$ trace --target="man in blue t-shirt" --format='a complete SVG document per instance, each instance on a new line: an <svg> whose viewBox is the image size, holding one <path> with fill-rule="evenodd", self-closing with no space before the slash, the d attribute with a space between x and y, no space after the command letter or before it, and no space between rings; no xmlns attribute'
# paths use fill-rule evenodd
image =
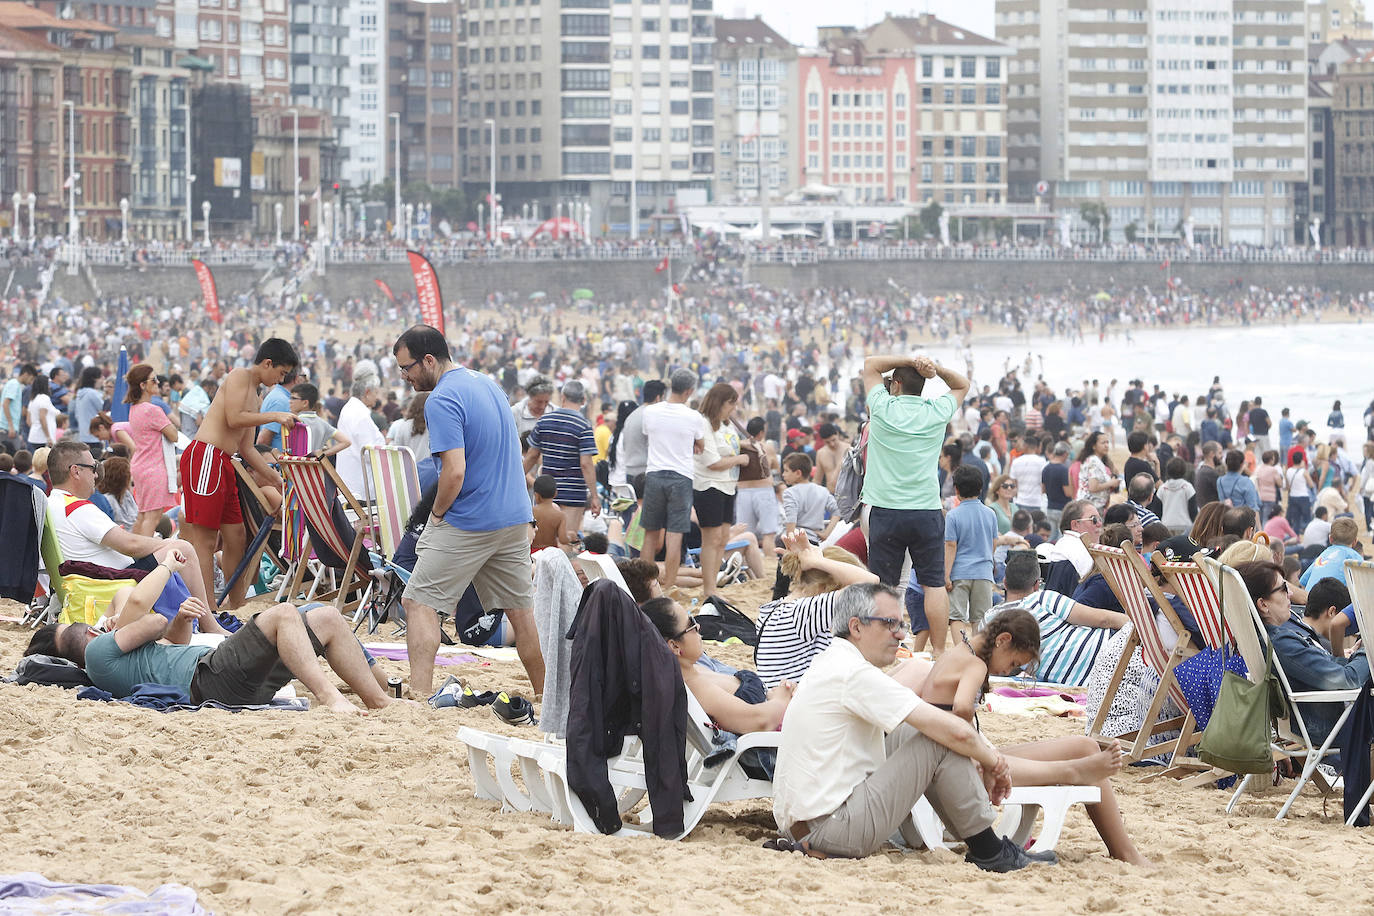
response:
<svg viewBox="0 0 1374 916"><path fill-rule="evenodd" d="M1046 498L1046 515L1052 526L1051 537L1056 539L1060 534L1063 509L1073 497L1069 492L1070 484L1067 461L1070 451L1068 444L1060 441L1052 449L1047 463L1042 470L1041 478Z"/></svg>
<svg viewBox="0 0 1374 916"><path fill-rule="evenodd" d="M580 530L585 510L590 507L593 516L599 515L600 505L596 490L595 457L597 450L592 427L581 412L586 400L583 384L576 379L565 382L561 392L562 405L554 410L546 410L530 431L528 437L529 450L524 457L524 469L526 473L539 465L542 474L553 477L557 485L555 501L564 514L567 531L575 535Z"/></svg>
<svg viewBox="0 0 1374 916"><path fill-rule="evenodd" d="M417 391L429 391L424 417L439 471L432 512L417 545L417 561L402 599L407 613L407 646L411 669L411 696L427 699L433 692L433 665L440 638L437 608L453 609L471 583L485 609L502 609L515 634L516 648L536 695L543 692L544 663L532 612L532 578L528 528L532 516L514 418L505 394L491 378L452 363L447 343L438 329L418 324L403 333L392 349L401 373Z"/></svg>

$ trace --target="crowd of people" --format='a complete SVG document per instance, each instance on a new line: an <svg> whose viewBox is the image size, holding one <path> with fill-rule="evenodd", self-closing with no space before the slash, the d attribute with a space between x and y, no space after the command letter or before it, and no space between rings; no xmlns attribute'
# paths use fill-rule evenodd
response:
<svg viewBox="0 0 1374 916"><path fill-rule="evenodd" d="M1344 657L1343 558L1361 555L1374 497L1374 403L1355 421L1335 402L1323 433L1256 398L1234 400L1216 377L1192 393L1166 391L1139 378L1054 389L1028 360L987 385L927 357L883 356L915 347L914 327L967 333L971 319L1008 321L1007 302L884 301L836 289L794 293L740 286L656 321L629 310L491 296L450 338L424 325L384 338L398 307L357 298L339 307L306 297L284 316L268 300L240 297L221 327L181 306L121 301L51 309L17 303L14 372L0 393L8 472L46 489L64 556L146 574L111 614L108 634L75 623L40 629L31 648L84 664L95 683L113 691L165 677L195 700L255 704L295 675L330 708L356 711L314 664L321 655L369 708L388 705L380 676L328 609L278 605L247 622L216 615L242 606L247 578L217 604L216 576L236 566L247 546L231 455L269 492L282 486L272 462L297 424L308 429L306 454L333 459L346 486L361 491L361 448L392 441L417 453L427 509L403 599L412 699L430 698L442 623L471 585L484 608L500 608L536 695L546 683L531 581L531 544L614 554L638 603L679 660L683 681L726 729L782 728L773 774L779 847L837 856L868 856L901 831L917 797L926 796L980 868L1001 872L1053 860L1003 841L991 831L992 809L1013 786L1076 781L1103 787L1089 813L1111 856L1141 864L1110 788L1122 749L1085 738L997 749L967 722L984 679L1027 668L1043 681L1089 686L1090 703L1112 702L1101 682L1121 656L1127 617L1090 562L1087 545L1131 543L1150 562L1191 559L1205 549L1238 569L1302 684L1361 683L1361 657ZM758 607L757 673L707 669L688 596L714 601L728 583L765 574L778 555L772 598ZM124 378L129 420L114 422L112 358L123 345L134 361ZM1145 709L1112 707L1108 735L1140 730ZM236 629L219 648L185 647L184 634ZM885 674L907 635L935 664L912 660ZM289 320L295 342L250 331ZM1285 599L1316 612L1303 618L1279 598L1270 574L1282 576ZM1313 296L1270 296L1284 310ZM350 325L367 328L351 346L339 341ZM1181 603L1172 608L1191 633L1197 627ZM1054 323L1059 305L1029 314Z"/></svg>

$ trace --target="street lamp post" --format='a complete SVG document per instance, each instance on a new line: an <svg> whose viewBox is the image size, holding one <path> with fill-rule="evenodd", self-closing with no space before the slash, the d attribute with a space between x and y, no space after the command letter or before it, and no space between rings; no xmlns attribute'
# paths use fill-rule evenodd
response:
<svg viewBox="0 0 1374 916"><path fill-rule="evenodd" d="M495 242L497 234L496 208L497 204L496 191L496 121L487 117L484 121L489 130L489 194L488 203L490 204L492 217L491 221L490 238Z"/></svg>
<svg viewBox="0 0 1374 916"><path fill-rule="evenodd" d="M31 245L35 244L36 240L35 233L35 223L36 193L30 192L27 198L27 203L29 208L28 231L29 240Z"/></svg>
<svg viewBox="0 0 1374 916"><path fill-rule="evenodd" d="M400 112L390 112L388 118L394 120L393 135L393 149L394 221L395 238L403 238L401 232L402 211L400 177Z"/></svg>
<svg viewBox="0 0 1374 916"><path fill-rule="evenodd" d="M68 110L68 162L69 166L68 185L69 208L67 237L71 248L71 255L74 264L79 244L75 206L75 199L77 178L75 160L75 117L75 104L73 100L64 100L63 104Z"/></svg>
<svg viewBox="0 0 1374 916"><path fill-rule="evenodd" d="M19 244L20 240L20 217L21 197L20 192L16 191L12 194L13 210L12 235L14 244Z"/></svg>
<svg viewBox="0 0 1374 916"><path fill-rule="evenodd" d="M129 202L127 198L122 198L119 202L119 206L121 213L121 228L122 244L127 247L129 243L128 232L128 224Z"/></svg>
<svg viewBox="0 0 1374 916"><path fill-rule="evenodd" d="M293 241L300 241L300 180L299 137L299 112L297 108L292 107L287 109L293 116Z"/></svg>
<svg viewBox="0 0 1374 916"><path fill-rule="evenodd" d="M485 235L485 231L483 217L484 208L483 204L479 202L477 205L477 212L478 218L477 223L479 236Z"/></svg>
<svg viewBox="0 0 1374 916"><path fill-rule="evenodd" d="M196 179L192 171L192 145L191 94L189 84L186 89L185 146L185 163L186 185L185 201L186 215L186 240L189 245L194 242L192 201L193 195L193 185Z"/></svg>
<svg viewBox="0 0 1374 916"><path fill-rule="evenodd" d="M208 248L210 244L210 218L211 204L209 200L204 200L201 206L204 222L204 234L203 238L205 247Z"/></svg>
<svg viewBox="0 0 1374 916"><path fill-rule="evenodd" d="M274 209L276 233L276 245L279 247L282 243L282 223L283 205L280 201L274 204Z"/></svg>

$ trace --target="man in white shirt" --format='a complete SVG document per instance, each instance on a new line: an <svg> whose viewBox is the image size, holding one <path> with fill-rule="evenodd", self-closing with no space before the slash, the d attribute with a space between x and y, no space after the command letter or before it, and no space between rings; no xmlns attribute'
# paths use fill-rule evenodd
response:
<svg viewBox="0 0 1374 916"><path fill-rule="evenodd" d="M1000 804L1011 789L1009 766L1004 756L963 719L928 704L881 670L893 663L904 629L901 601L895 588L878 584L855 584L836 595L830 647L816 657L790 703L783 725L774 784L774 815L783 837L798 842L807 853L860 859L879 851L895 831L911 832L910 815L917 800L925 795L946 826L969 847L966 859L984 870L1006 872L1037 862L1057 862L1053 853L1029 854L1013 841L998 837L991 828L996 815L991 804Z"/></svg>
<svg viewBox="0 0 1374 916"><path fill-rule="evenodd" d="M350 446L337 455L337 471L352 494L361 499L364 492L361 450L366 445L385 445L385 437L372 420L371 406L377 402L379 381L375 375L363 375L354 379L351 388L351 397L341 409L337 428L350 442Z"/></svg>
<svg viewBox="0 0 1374 916"><path fill-rule="evenodd" d="M1041 440L1037 434L1027 433L1023 440L1023 453L1010 462L1008 473L1017 483L1017 496L1015 502L1018 507L1029 511L1044 510L1047 504L1042 481L1042 473L1047 462L1041 454Z"/></svg>
<svg viewBox="0 0 1374 916"><path fill-rule="evenodd" d="M689 369L678 369L670 376L670 393L666 401L640 408L644 414L643 428L647 441L646 475L640 519L644 534L642 556L653 560L661 546L666 550L662 580L665 589L675 584L681 557L682 536L690 530L695 453L703 451L709 428L704 416L686 405L697 385L697 375Z"/></svg>
<svg viewBox="0 0 1374 916"><path fill-rule="evenodd" d="M151 572L173 549L188 560L179 572L189 592L214 612L219 606L208 593L197 553L189 541L137 535L123 529L89 500L96 487L98 465L93 458L87 445L77 440L63 438L52 450L49 457L49 474L53 484L48 500L48 515L65 562L86 562L116 570L134 568ZM205 632L224 632L212 615L201 625Z"/></svg>

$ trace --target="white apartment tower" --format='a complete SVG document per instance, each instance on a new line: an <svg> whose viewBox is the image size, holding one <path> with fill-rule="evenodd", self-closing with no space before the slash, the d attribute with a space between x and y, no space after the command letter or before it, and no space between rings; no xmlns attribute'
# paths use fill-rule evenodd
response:
<svg viewBox="0 0 1374 916"><path fill-rule="evenodd" d="M1120 241L1130 232L1139 239L1192 237L1197 243L1279 245L1294 241L1293 185L1306 180L1306 49L1304 0L1132 0L1103 4L1077 0L996 0L997 37L1017 49L1010 66L1008 108L1009 195L1015 201L1032 201L1042 180L1056 209L1073 216L1076 237L1088 239L1092 231L1078 216L1083 203L1105 206L1110 237Z"/></svg>
<svg viewBox="0 0 1374 916"><path fill-rule="evenodd" d="M344 66L337 68L344 93L329 100L327 108L335 117L336 136L343 159L340 170L342 179L355 188L386 179L387 152L393 129L385 103L388 97L387 6L384 0L344 0L336 14L324 4L316 6L316 14L330 16L330 27L335 20L343 30Z"/></svg>

